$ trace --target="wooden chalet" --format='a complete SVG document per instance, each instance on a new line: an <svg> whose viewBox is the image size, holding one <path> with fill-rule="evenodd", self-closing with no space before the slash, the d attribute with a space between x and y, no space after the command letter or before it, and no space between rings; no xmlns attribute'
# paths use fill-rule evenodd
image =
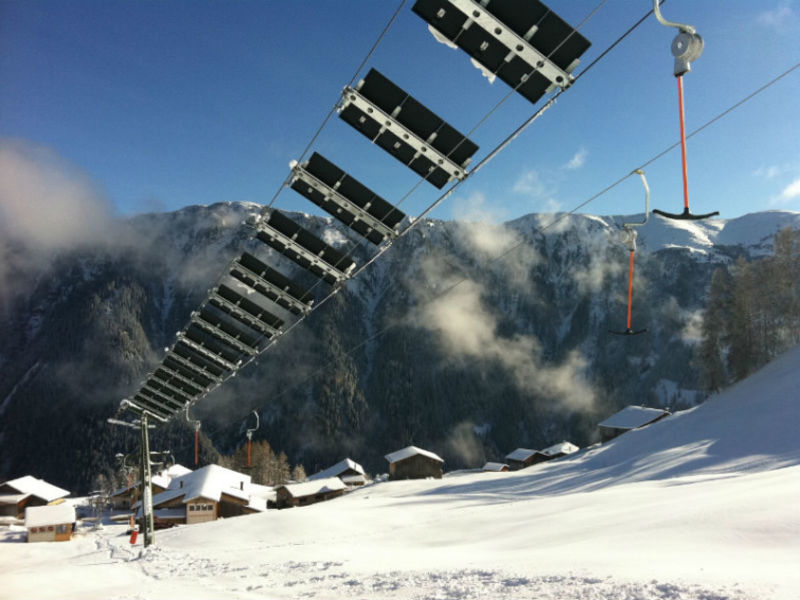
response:
<svg viewBox="0 0 800 600"><path fill-rule="evenodd" d="M431 478L442 478L444 460L434 453L414 446L409 446L400 450L386 455L386 459L389 463L389 475L391 480Z"/></svg>
<svg viewBox="0 0 800 600"><path fill-rule="evenodd" d="M602 441L606 442L630 430L642 428L670 415L669 411L662 409L644 407L631 405L614 414L602 422L598 425L600 432Z"/></svg>
<svg viewBox="0 0 800 600"><path fill-rule="evenodd" d="M551 459L557 458L575 453L581 448L567 441L563 441L540 451Z"/></svg>
<svg viewBox="0 0 800 600"><path fill-rule="evenodd" d="M52 542L67 541L71 539L76 518L75 507L63 500L60 504L26 507L25 512L25 524L28 542Z"/></svg>
<svg viewBox="0 0 800 600"><path fill-rule="evenodd" d="M255 491L253 487L262 488L266 486L254 486L249 475L245 475L216 465L209 465L171 480L167 490L153 496L154 519L163 526L178 524L192 524L213 521L221 517L226 518L266 511L266 501L262 497L261 489ZM141 516L141 503L137 501L138 515Z"/></svg>
<svg viewBox="0 0 800 600"><path fill-rule="evenodd" d="M293 507L304 506L328 500L343 495L348 487L339 477L331 477L323 479L318 479L301 483L283 485L276 488L276 497L275 506L280 509Z"/></svg>
<svg viewBox="0 0 800 600"><path fill-rule="evenodd" d="M494 462L488 462L480 469L485 472L505 472L509 471L509 465L504 463Z"/></svg>
<svg viewBox="0 0 800 600"><path fill-rule="evenodd" d="M550 459L552 457L540 451L524 448L518 448L504 457L510 469L512 471L520 470Z"/></svg>
<svg viewBox="0 0 800 600"><path fill-rule="evenodd" d="M31 507L45 506L69 495L70 492L37 478L30 476L25 476L7 481L0 485L0 515L17 519L23 519L26 508Z"/></svg>
<svg viewBox="0 0 800 600"><path fill-rule="evenodd" d="M325 479L332 477L338 477L349 487L363 486L366 482L366 475L362 466L349 458L346 458L333 466L312 475L307 478L308 481L313 481Z"/></svg>

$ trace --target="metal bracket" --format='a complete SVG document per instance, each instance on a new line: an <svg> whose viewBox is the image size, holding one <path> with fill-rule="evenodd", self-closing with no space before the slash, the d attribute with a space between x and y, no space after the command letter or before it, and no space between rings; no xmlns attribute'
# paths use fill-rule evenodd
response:
<svg viewBox="0 0 800 600"><path fill-rule="evenodd" d="M662 25L679 29L679 32L671 44L671 51L675 59L674 64L674 75L678 78L691 70L691 62L699 58L704 48L704 42L701 36L697 34L695 28L689 25L670 21L664 18L660 11L660 5L659 0L653 0L654 7L653 11L657 19Z"/></svg>
<svg viewBox="0 0 800 600"><path fill-rule="evenodd" d="M379 232L385 237L395 238L398 234L397 231L389 227L362 208L352 202L333 188L322 182L304 168L308 163L292 165L292 183L299 180L306 184L354 216L356 220L360 220L374 230Z"/></svg>
<svg viewBox="0 0 800 600"><path fill-rule="evenodd" d="M463 27L467 29L473 21L525 62L533 67L556 86L565 88L572 84L573 78L570 73L558 67L546 56L531 46L528 40L518 35L504 23L496 18L482 5L472 0L450 0L448 1L468 18ZM535 31L528 31L526 37L531 38ZM575 61L569 66L574 69L579 62ZM512 59L507 57L506 62Z"/></svg>
<svg viewBox="0 0 800 600"><path fill-rule="evenodd" d="M293 238L289 237L273 228L267 222L263 221L258 224L258 230L301 256L313 265L323 271L338 282L342 281L348 278L350 272L356 267L354 262L344 271L335 267L316 254L296 242Z"/></svg>
<svg viewBox="0 0 800 600"><path fill-rule="evenodd" d="M425 156L433 163L447 172L451 180L454 178L460 180L465 177L465 168L470 159L467 159L464 165L458 165L410 130L363 96L356 89L349 87L344 87L339 113L352 104L359 110L367 114L381 125L381 129L376 138L385 130L389 129L406 144L413 148L417 156Z"/></svg>

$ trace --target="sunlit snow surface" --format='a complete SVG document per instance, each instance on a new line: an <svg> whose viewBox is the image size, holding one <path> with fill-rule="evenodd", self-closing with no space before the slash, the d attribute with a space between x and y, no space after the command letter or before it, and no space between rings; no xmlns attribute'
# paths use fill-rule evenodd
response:
<svg viewBox="0 0 800 600"><path fill-rule="evenodd" d="M473 472L452 474L440 480L377 483L323 504L158 531L156 545L143 552L141 541L132 549L121 525L83 533L69 544L15 544L22 534L6 531L0 544L1 598L161 599L166 598L217 599L273 598L556 599L795 599L800 597L800 426L800 348L796 348L730 390L696 408L619 437L611 443L514 473Z"/></svg>

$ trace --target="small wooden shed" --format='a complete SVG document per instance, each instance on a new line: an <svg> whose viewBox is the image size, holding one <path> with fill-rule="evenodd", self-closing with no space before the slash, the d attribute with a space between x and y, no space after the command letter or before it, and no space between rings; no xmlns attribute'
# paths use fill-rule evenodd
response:
<svg viewBox="0 0 800 600"><path fill-rule="evenodd" d="M482 467L482 471L489 472L505 472L509 471L509 465L504 463L494 462L488 462Z"/></svg>
<svg viewBox="0 0 800 600"><path fill-rule="evenodd" d="M606 419L598 425L600 432L602 441L606 442L630 430L642 428L670 415L669 411L662 409L630 405Z"/></svg>
<svg viewBox="0 0 800 600"><path fill-rule="evenodd" d="M563 441L542 450L541 452L552 459L568 455L576 452L581 448L567 441Z"/></svg>
<svg viewBox="0 0 800 600"><path fill-rule="evenodd" d="M73 527L76 520L75 507L65 501L58 504L25 508L25 526L27 530L27 542L47 542L70 541L73 531Z"/></svg>
<svg viewBox="0 0 800 600"><path fill-rule="evenodd" d="M366 475L362 466L349 458L345 459L326 469L308 477L308 481L313 481L335 477L340 478L349 488L366 484Z"/></svg>
<svg viewBox="0 0 800 600"><path fill-rule="evenodd" d="M390 479L395 480L407 479L438 478L443 478L443 459L434 453L414 446L409 446L400 450L386 455L386 459L389 463L389 471Z"/></svg>
<svg viewBox="0 0 800 600"><path fill-rule="evenodd" d="M550 459L551 457L537 450L522 448L518 448L505 457L510 470L514 471L526 468L538 463L543 462Z"/></svg>
<svg viewBox="0 0 800 600"><path fill-rule="evenodd" d="M276 508L287 508L307 505L332 499L345 493L347 486L338 476L300 483L283 485L276 488Z"/></svg>

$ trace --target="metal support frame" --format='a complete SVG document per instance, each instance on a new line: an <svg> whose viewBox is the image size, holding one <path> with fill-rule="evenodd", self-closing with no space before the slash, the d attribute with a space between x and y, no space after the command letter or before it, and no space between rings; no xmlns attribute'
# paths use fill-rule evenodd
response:
<svg viewBox="0 0 800 600"><path fill-rule="evenodd" d="M463 165L459 165L437 150L427 141L420 138L416 134L380 108L375 104L360 94L358 90L348 86L344 88L340 105L336 108L340 113L351 104L361 111L368 114L382 126L375 138L388 129L416 152L415 156L423 156L432 162L431 173L436 166L448 173L450 180L455 179L462 180L466 175L466 167L470 159L465 160Z"/></svg>
<svg viewBox="0 0 800 600"><path fill-rule="evenodd" d="M160 399L167 403L164 408L170 408L169 404L170 405L174 405L174 407L181 407L186 403L179 400L151 387L149 380L140 388L140 391L144 391L155 396Z"/></svg>
<svg viewBox="0 0 800 600"><path fill-rule="evenodd" d="M190 339L183 331L178 337L179 341L183 343L201 355L210 360L217 363L221 367L230 371L235 371L239 365L231 362L195 341Z"/></svg>
<svg viewBox="0 0 800 600"><path fill-rule="evenodd" d="M280 304L282 302L292 307L300 314L307 314L311 309L311 305L305 303L297 299L278 286L270 282L242 264L237 260L230 264L230 273L237 271L242 275L255 281L277 297L276 303ZM231 302L221 297L217 294L214 294L215 299L241 312L241 309ZM273 335L279 333L279 330L264 324L265 327L270 327ZM247 285L244 281L240 283Z"/></svg>
<svg viewBox="0 0 800 600"><path fill-rule="evenodd" d="M234 314L236 318L255 330L260 332L265 335L269 335L274 336L280 334L281 330L273 327L248 313L237 304L225 298L213 290L209 298L225 306ZM240 266L236 268L243 270Z"/></svg>
<svg viewBox="0 0 800 600"><path fill-rule="evenodd" d="M492 14L481 4L472 0L448 0L454 7L467 16L467 20L464 25L464 30L474 22L504 46L526 63L530 65L555 85L564 88L572 84L573 78L569 71L574 70L578 63L577 59L569 66L569 70L563 70L552 62L548 57L537 50L524 38L520 36ZM537 31L533 28L527 35L531 36ZM506 62L512 60L510 56L506 58Z"/></svg>
<svg viewBox="0 0 800 600"><path fill-rule="evenodd" d="M303 164L295 164L292 168L292 178L291 183L301 181L321 194L328 200L332 201L346 211L352 214L356 221L361 221L373 230L377 231L385 237L393 239L397 237L398 231L386 225L367 211L369 204L363 208L357 205L341 194L333 187L328 186L306 170Z"/></svg>
<svg viewBox="0 0 800 600"><path fill-rule="evenodd" d="M199 392L194 394L173 386L165 381L153 375L151 375L148 381L152 381L152 382L164 387L172 392L181 396L185 399L185 402L189 402L199 395Z"/></svg>
<svg viewBox="0 0 800 600"><path fill-rule="evenodd" d="M258 353L258 349L250 346L202 318L200 314L194 313L191 318L191 322L193 323L210 335L219 339L224 343L242 353L252 356Z"/></svg>
<svg viewBox="0 0 800 600"><path fill-rule="evenodd" d="M297 254L338 282L348 279L350 272L356 267L354 262L344 271L335 267L314 253L298 243L292 238L271 227L268 223L263 221L258 224L258 230Z"/></svg>
<svg viewBox="0 0 800 600"><path fill-rule="evenodd" d="M209 390L208 387L196 382L165 366L163 363L150 375L159 382L165 381L157 376L156 371L160 369L166 373L170 379L174 379L197 390L191 397L197 396ZM164 383L165 387L172 387L165 383Z"/></svg>
<svg viewBox="0 0 800 600"><path fill-rule="evenodd" d="M193 362L179 355L173 351L171 351L165 356L165 360L167 357L188 369L193 371L206 378L218 384L222 383L223 378L216 375L208 370L204 367Z"/></svg>

